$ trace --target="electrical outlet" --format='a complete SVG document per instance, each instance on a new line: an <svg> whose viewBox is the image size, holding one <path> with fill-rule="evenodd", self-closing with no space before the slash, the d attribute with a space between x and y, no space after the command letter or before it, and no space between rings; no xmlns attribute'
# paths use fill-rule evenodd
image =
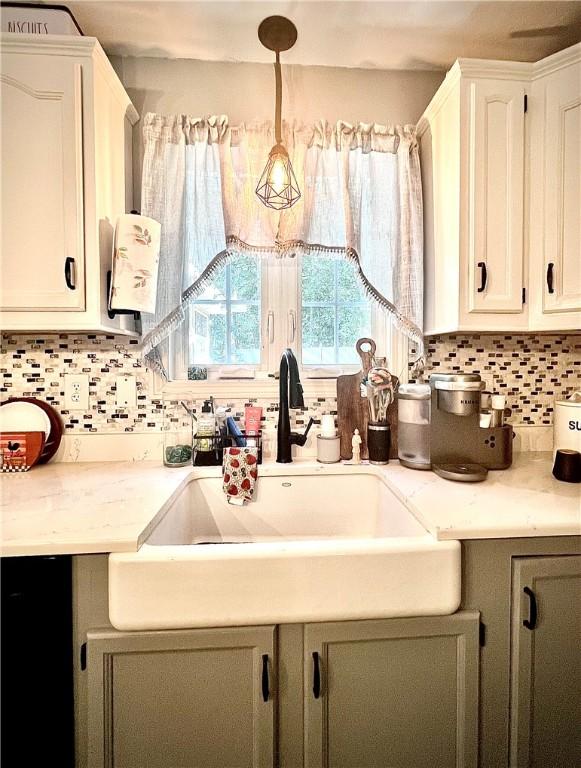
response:
<svg viewBox="0 0 581 768"><path fill-rule="evenodd" d="M87 374L65 374L65 407L69 410L88 410L89 406L89 378Z"/></svg>
<svg viewBox="0 0 581 768"><path fill-rule="evenodd" d="M116 405L122 407L135 407L137 403L136 386L135 377L130 375L116 376Z"/></svg>

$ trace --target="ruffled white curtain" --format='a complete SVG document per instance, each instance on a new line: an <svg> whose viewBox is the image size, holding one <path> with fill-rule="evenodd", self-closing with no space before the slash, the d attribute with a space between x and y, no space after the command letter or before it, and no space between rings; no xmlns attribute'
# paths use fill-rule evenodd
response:
<svg viewBox="0 0 581 768"><path fill-rule="evenodd" d="M149 364L164 373L168 335L182 323L188 304L200 294L215 272L241 252L290 258L302 252L318 253L323 257L343 257L353 262L367 294L389 314L399 328L422 349L423 265L422 200L419 155L414 127L339 123L332 126L323 122L313 125L283 124L283 141L290 155L302 197L292 208L278 212L264 206L254 192L275 137L272 124L230 126L225 116L200 119L183 116L163 116L149 113L144 120L144 154L141 213L161 222L161 242L156 314L143 316L143 352Z"/></svg>

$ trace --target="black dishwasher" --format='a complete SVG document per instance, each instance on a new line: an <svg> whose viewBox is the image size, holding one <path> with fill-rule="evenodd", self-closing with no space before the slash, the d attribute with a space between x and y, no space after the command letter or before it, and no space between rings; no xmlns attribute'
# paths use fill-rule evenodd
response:
<svg viewBox="0 0 581 768"><path fill-rule="evenodd" d="M72 562L69 556L43 557L3 558L0 562L1 592L1 649L0 653L1 695L1 768L53 765L63 768L74 768L73 660L72 655Z"/></svg>

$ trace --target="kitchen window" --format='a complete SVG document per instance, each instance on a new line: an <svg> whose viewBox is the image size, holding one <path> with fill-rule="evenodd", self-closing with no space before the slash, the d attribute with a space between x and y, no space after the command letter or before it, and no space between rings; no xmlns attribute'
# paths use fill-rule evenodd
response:
<svg viewBox="0 0 581 768"><path fill-rule="evenodd" d="M368 335L376 340L378 352L397 365L398 352L407 347L401 335L393 331L386 317L365 294L352 264L344 259L308 255L279 259L273 256L261 259L241 254L220 270L206 286L202 294L189 305L184 323L172 336L170 342L172 366L170 388L187 379L190 365L207 367L209 380L240 379L250 394L253 386L247 379L265 380L277 370L282 350L287 347L293 348L301 366L303 379L332 379L340 374L359 370L360 362L355 349L357 339Z"/></svg>

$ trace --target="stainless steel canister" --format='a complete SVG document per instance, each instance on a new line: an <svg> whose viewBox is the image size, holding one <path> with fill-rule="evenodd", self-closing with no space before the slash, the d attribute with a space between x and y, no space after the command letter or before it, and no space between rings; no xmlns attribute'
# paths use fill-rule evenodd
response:
<svg viewBox="0 0 581 768"><path fill-rule="evenodd" d="M398 457L401 464L408 467L418 469L430 469L430 425L431 393L429 384L404 384L399 387L397 395L398 405Z"/></svg>

